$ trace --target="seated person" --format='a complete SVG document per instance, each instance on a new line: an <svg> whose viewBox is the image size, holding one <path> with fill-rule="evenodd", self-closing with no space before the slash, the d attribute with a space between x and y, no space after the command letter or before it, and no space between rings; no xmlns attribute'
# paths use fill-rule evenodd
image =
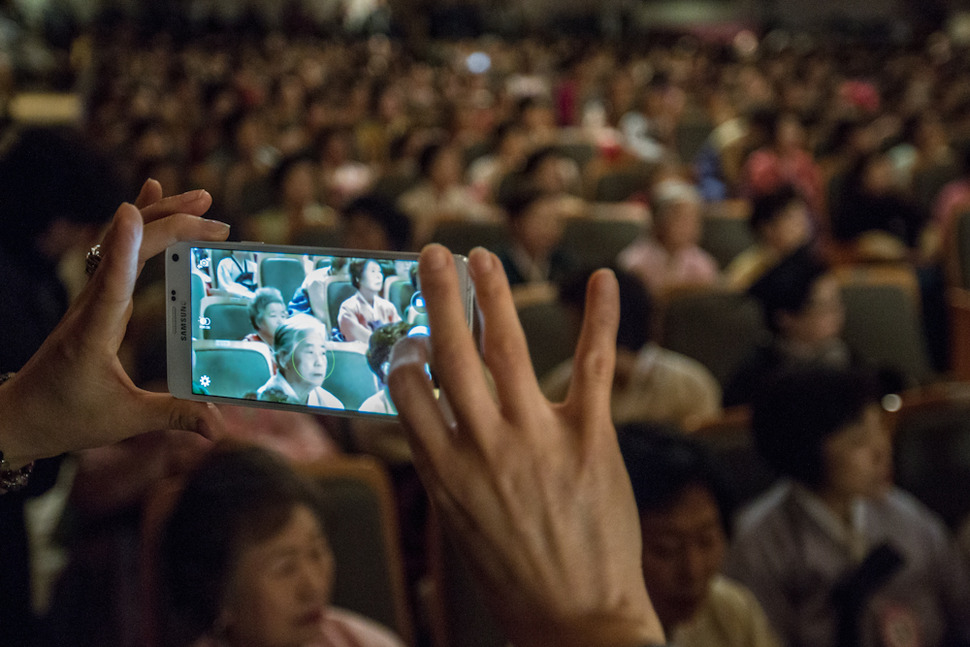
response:
<svg viewBox="0 0 970 647"><path fill-rule="evenodd" d="M216 269L217 273L218 289L239 296L251 297L253 292L256 288L255 274L256 270L256 261L254 252L233 251L220 261Z"/></svg>
<svg viewBox="0 0 970 647"><path fill-rule="evenodd" d="M218 645L246 647L293 646L401 647L403 643L386 628L351 612L330 606L335 560L328 545L317 490L293 472L281 458L265 450L246 446L238 448L217 447L190 475L163 530L160 548L160 573L164 594L162 630L168 644L180 647L214 647Z"/></svg>
<svg viewBox="0 0 970 647"><path fill-rule="evenodd" d="M281 402L339 409L345 408L339 399L321 386L328 372L326 330L318 320L309 315L298 314L286 320L277 328L274 339L274 356L279 371L257 390L257 399L262 401Z"/></svg>
<svg viewBox="0 0 970 647"><path fill-rule="evenodd" d="M411 248L411 223L407 216L400 211L394 203L376 194L366 194L353 200L341 211L341 243L344 248L391 251L405 251Z"/></svg>
<svg viewBox="0 0 970 647"><path fill-rule="evenodd" d="M276 329L284 321L287 316L286 304L279 289L270 287L259 288L254 294L252 301L249 306L249 318L256 331L244 337L243 341L263 342L272 348Z"/></svg>
<svg viewBox="0 0 970 647"><path fill-rule="evenodd" d="M721 468L703 447L673 430L665 434L662 427L633 422L618 429L620 448L631 479L639 515L643 544L642 559L644 580L669 642L680 647L777 647L781 644L773 633L763 610L751 592L736 582L720 574L728 543L729 527L733 511L732 496Z"/></svg>
<svg viewBox="0 0 970 647"><path fill-rule="evenodd" d="M817 647L907 645L938 646L967 644L970 639L970 580L943 522L910 495L892 486L892 442L882 419L877 382L870 373L816 365L782 372L766 383L752 404L752 430L758 451L784 478L741 513L725 571L748 586L756 595L785 644Z"/></svg>
<svg viewBox="0 0 970 647"><path fill-rule="evenodd" d="M564 222L564 196L523 185L518 188L505 203L508 219L509 243L499 250L498 255L506 272L510 285L562 280L576 267L576 263L561 245Z"/></svg>
<svg viewBox="0 0 970 647"><path fill-rule="evenodd" d="M370 337L368 349L366 354L368 365L378 379L380 390L361 404L360 411L365 412L397 415L397 410L389 394L386 382L391 350L394 344L401 338L406 336L412 327L411 324L402 321L379 327Z"/></svg>
<svg viewBox="0 0 970 647"><path fill-rule="evenodd" d="M758 347L746 358L725 385L723 403L725 407L748 404L764 378L780 368L796 365L817 364L844 368L867 365L868 361L850 349L841 336L845 316L839 283L827 264L809 248L803 247L763 276L748 290L762 305L765 325L772 334L771 339ZM906 377L891 369L879 367L884 392L898 391L908 384Z"/></svg>
<svg viewBox="0 0 970 647"><path fill-rule="evenodd" d="M338 316L338 325L341 333L346 341L358 341L367 343L373 331L383 325L400 321L401 317L396 308L391 302L379 296L384 280L384 274L378 261L371 259L358 259L351 262L349 268L350 281L357 292L341 304Z"/></svg>
<svg viewBox="0 0 970 647"><path fill-rule="evenodd" d="M619 267L636 275L655 296L662 296L672 289L680 287L712 285L718 281L718 266L716 260L698 245L702 233L701 200L697 189L692 185L680 180L668 179L658 183L653 189L652 205L654 231L652 236L641 236L620 252L616 260Z"/></svg>
<svg viewBox="0 0 970 647"><path fill-rule="evenodd" d="M756 242L733 259L724 271L727 287L745 291L764 274L788 256L809 243L812 237L812 224L807 205L791 185L786 185L773 192L754 199L749 225Z"/></svg>
<svg viewBox="0 0 970 647"><path fill-rule="evenodd" d="M620 270L616 275L619 284L620 304L620 321L616 339L617 353L611 398L611 413L615 425L633 421L651 421L671 423L688 430L707 419L716 417L721 411L720 402L721 394L719 385L708 369L694 359L663 348L650 339L653 327L653 300L637 278ZM562 401L566 396L573 373L572 360L553 369L541 382L543 392L551 401ZM589 273L574 276L562 286L559 299L580 319L585 306L585 287Z"/></svg>

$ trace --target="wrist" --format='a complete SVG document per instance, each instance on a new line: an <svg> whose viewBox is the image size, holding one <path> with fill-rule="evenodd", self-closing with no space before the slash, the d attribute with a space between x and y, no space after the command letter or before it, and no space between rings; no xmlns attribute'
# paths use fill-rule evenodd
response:
<svg viewBox="0 0 970 647"><path fill-rule="evenodd" d="M563 647L662 647L666 644L663 629L655 615L651 614L643 618L607 616L585 617L574 622L558 624L552 631L544 631L540 628L529 638L521 641L513 640L514 644L548 645L553 643ZM555 636L555 640L550 640L550 636Z"/></svg>
<svg viewBox="0 0 970 647"><path fill-rule="evenodd" d="M17 401L15 374L11 373L0 374L0 451L3 457L3 464L0 468L5 471L15 471L30 465L38 456L33 455L28 444L23 441L29 436L21 418L22 411Z"/></svg>
<svg viewBox="0 0 970 647"><path fill-rule="evenodd" d="M15 410L9 401L0 405L0 411L6 411L9 415L2 415L4 423L0 423L0 494L21 489L26 486L33 469L33 463L30 459L25 460L18 452L15 441L18 436L14 427L11 423ZM11 393L9 386L4 389L3 385L13 377L13 373L0 374L0 397L6 395L8 400ZM6 453L4 447L9 447Z"/></svg>

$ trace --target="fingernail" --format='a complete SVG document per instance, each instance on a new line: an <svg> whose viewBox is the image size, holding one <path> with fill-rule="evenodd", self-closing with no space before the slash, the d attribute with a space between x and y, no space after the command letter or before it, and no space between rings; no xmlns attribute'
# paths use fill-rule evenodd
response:
<svg viewBox="0 0 970 647"><path fill-rule="evenodd" d="M423 366L427 361L428 353L428 347L427 338L404 337L396 342L392 347L391 352L389 373L394 372L395 369L401 366L413 364L418 364Z"/></svg>
<svg viewBox="0 0 970 647"><path fill-rule="evenodd" d="M493 255L487 249L480 247L476 247L469 252L469 268L473 276L477 276L481 273L493 270L495 260Z"/></svg>
<svg viewBox="0 0 970 647"><path fill-rule="evenodd" d="M203 198L208 192L204 189L198 189L188 192L184 193L182 197L182 202L187 203L194 202Z"/></svg>
<svg viewBox="0 0 970 647"><path fill-rule="evenodd" d="M204 226L206 232L214 234L223 234L228 232L230 228L229 224L217 220L207 219L202 219Z"/></svg>
<svg viewBox="0 0 970 647"><path fill-rule="evenodd" d="M429 245L424 250L421 257L421 262L425 268L434 271L443 269L446 265L449 253L447 249L440 245Z"/></svg>

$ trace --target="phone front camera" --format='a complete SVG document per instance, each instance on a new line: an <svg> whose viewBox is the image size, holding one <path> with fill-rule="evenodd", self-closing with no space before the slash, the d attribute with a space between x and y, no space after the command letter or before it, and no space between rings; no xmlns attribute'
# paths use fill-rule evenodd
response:
<svg viewBox="0 0 970 647"><path fill-rule="evenodd" d="M172 260L173 262L177 262L179 259L179 255L177 254L173 254L172 256Z"/></svg>

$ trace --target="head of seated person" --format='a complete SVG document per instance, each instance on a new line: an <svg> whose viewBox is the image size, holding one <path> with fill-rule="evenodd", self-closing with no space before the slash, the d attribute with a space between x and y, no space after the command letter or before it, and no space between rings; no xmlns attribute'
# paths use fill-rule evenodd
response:
<svg viewBox="0 0 970 647"><path fill-rule="evenodd" d="M845 316L840 286L828 265L809 248L802 248L774 267L751 286L749 292L761 303L766 326L773 334L776 342L792 355L807 359L824 359L831 354L833 363L849 363L841 337Z"/></svg>
<svg viewBox="0 0 970 647"><path fill-rule="evenodd" d="M700 194L692 184L676 179L669 179L660 182L653 187L651 202L653 213L654 236L659 243L671 253L696 247L701 239L702 231L701 208L702 203Z"/></svg>
<svg viewBox="0 0 970 647"><path fill-rule="evenodd" d="M411 222L396 206L393 202L376 195L363 195L350 202L342 211L342 244L344 248L384 251L404 251L410 249L411 241Z"/></svg>
<svg viewBox="0 0 970 647"><path fill-rule="evenodd" d="M264 287L258 289L254 294L248 309L250 321L256 332L246 338L253 341L260 340L273 347L276 330L287 316L287 308L279 289L271 287Z"/></svg>
<svg viewBox="0 0 970 647"><path fill-rule="evenodd" d="M362 403L360 410L364 412L376 413L397 414L397 409L392 400L387 385L387 375L390 364L391 350L396 342L407 335L414 326L409 323L401 321L378 327L370 337L366 354L366 359L369 367L378 380L381 389Z"/></svg>
<svg viewBox="0 0 970 647"><path fill-rule="evenodd" d="M348 270L350 282L368 302L373 302L374 297L378 296L383 286L384 274L379 261L372 259L356 259L350 262Z"/></svg>
<svg viewBox="0 0 970 647"><path fill-rule="evenodd" d="M701 609L716 607L719 603L712 591L712 585L722 566L727 548L730 521L734 507L734 498L722 469L704 448L675 428L662 425L638 422L625 424L618 431L621 451L630 476L640 518L643 547L642 567L645 583L668 638L676 639L678 628L695 620Z"/></svg>
<svg viewBox="0 0 970 647"><path fill-rule="evenodd" d="M420 152L418 159L419 174L423 180L428 182L437 189L443 190L463 184L465 168L462 153L457 146L438 141L434 141L426 145Z"/></svg>
<svg viewBox="0 0 970 647"><path fill-rule="evenodd" d="M779 259L791 254L809 242L812 235L810 214L806 203L791 185L786 184L774 191L757 197L753 203L749 223L750 228L757 242Z"/></svg>
<svg viewBox="0 0 970 647"><path fill-rule="evenodd" d="M524 184L514 189L504 204L508 218L509 235L513 244L523 251L533 260L545 262L560 245L564 229L564 196L560 193L541 189L531 184Z"/></svg>
<svg viewBox="0 0 970 647"><path fill-rule="evenodd" d="M886 493L891 486L892 454L889 433L883 422L878 378L868 371L820 366L803 366L776 373L764 382L752 401L752 430L758 451L775 470L816 494L836 514L848 524L852 502L859 498L877 497Z"/></svg>
<svg viewBox="0 0 970 647"><path fill-rule="evenodd" d="M297 314L283 321L276 330L274 337L274 355L279 372L258 390L258 398L262 400L342 408L337 399L322 387L328 369L326 329L321 322L311 315Z"/></svg>
<svg viewBox="0 0 970 647"><path fill-rule="evenodd" d="M190 474L163 529L160 544L159 572L163 594L161 625L166 644L180 647L217 645L265 647L329 644L328 635L345 613L330 607L335 564L324 529L324 517L318 491L289 467L281 457L266 450L247 446L220 445Z"/></svg>

